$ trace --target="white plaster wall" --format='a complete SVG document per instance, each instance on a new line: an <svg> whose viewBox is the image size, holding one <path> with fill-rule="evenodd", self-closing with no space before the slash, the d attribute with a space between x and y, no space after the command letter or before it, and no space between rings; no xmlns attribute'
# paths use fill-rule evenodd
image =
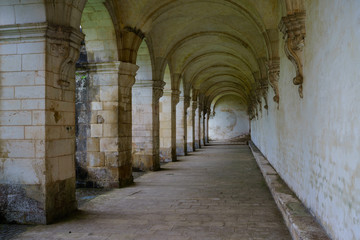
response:
<svg viewBox="0 0 360 240"><path fill-rule="evenodd" d="M231 95L226 96L218 100L215 107L215 116L209 119L209 136L211 140L229 140L249 133L249 120L248 116L246 112L246 107L240 103L240 99L238 97Z"/></svg>
<svg viewBox="0 0 360 240"><path fill-rule="evenodd" d="M283 40L280 49L281 60L279 88L280 92L280 103L278 111L276 105L272 100L273 91L269 90L268 100L269 104L269 111L263 110L263 116L257 120L253 120L251 124L253 141L269 160L283 178L305 204L316 216L329 234L334 239L360 239L360 126L359 122L360 110L360 53L360 1L356 0L339 1L333 0L320 1L316 0L306 0L306 36L304 54L304 98L300 99L297 91L297 87L292 84L292 79L295 75L294 67L286 57L283 50Z"/></svg>

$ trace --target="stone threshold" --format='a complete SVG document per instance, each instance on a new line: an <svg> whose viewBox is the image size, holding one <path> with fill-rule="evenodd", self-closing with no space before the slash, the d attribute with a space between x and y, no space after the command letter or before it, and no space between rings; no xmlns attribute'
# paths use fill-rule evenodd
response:
<svg viewBox="0 0 360 240"><path fill-rule="evenodd" d="M282 215L291 235L294 240L326 240L330 239L324 230L314 217L298 198L295 194L280 177L276 171L252 141L249 141L249 146L263 175L266 182L277 205Z"/></svg>

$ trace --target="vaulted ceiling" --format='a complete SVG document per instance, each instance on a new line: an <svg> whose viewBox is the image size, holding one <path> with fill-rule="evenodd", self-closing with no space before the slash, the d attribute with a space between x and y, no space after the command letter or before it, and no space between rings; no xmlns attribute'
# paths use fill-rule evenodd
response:
<svg viewBox="0 0 360 240"><path fill-rule="evenodd" d="M255 88L258 86L258 81L267 81L266 61L278 56L278 43L279 33L277 29L281 17L283 1L274 0L144 0L118 0L113 2L112 6L120 19L120 28L130 27L143 32L153 63L153 78L162 78L166 67L168 64L172 76L180 76L174 80L172 88L176 88L180 85L179 81L183 81L184 89L197 89L199 93L203 94L209 103L220 95L233 94L239 95L245 105L248 105ZM97 0L89 0L93 2Z"/></svg>

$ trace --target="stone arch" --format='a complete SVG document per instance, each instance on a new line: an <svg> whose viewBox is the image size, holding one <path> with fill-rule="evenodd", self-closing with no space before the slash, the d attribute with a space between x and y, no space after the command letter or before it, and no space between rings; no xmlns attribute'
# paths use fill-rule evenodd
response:
<svg viewBox="0 0 360 240"><path fill-rule="evenodd" d="M103 0L89 0L85 6L82 14L81 21L81 25L82 31L85 35L85 42L87 54L87 58L88 62L105 62L116 61L119 59L118 54L116 34L114 25L111 16L103 2Z"/></svg>

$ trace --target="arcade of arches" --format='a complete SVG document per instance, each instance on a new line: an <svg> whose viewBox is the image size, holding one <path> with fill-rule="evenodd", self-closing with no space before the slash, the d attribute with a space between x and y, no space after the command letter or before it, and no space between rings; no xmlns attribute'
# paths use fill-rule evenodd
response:
<svg viewBox="0 0 360 240"><path fill-rule="evenodd" d="M177 157L196 150L211 140L228 140L249 137L330 236L335 239L358 239L360 235L360 129L357 117L360 113L360 69L360 1L356 0L136 0L5 0L0 3L0 220L21 223L50 223L76 210L75 187L121 187L133 183L132 171L158 171L161 162L176 161Z"/></svg>

